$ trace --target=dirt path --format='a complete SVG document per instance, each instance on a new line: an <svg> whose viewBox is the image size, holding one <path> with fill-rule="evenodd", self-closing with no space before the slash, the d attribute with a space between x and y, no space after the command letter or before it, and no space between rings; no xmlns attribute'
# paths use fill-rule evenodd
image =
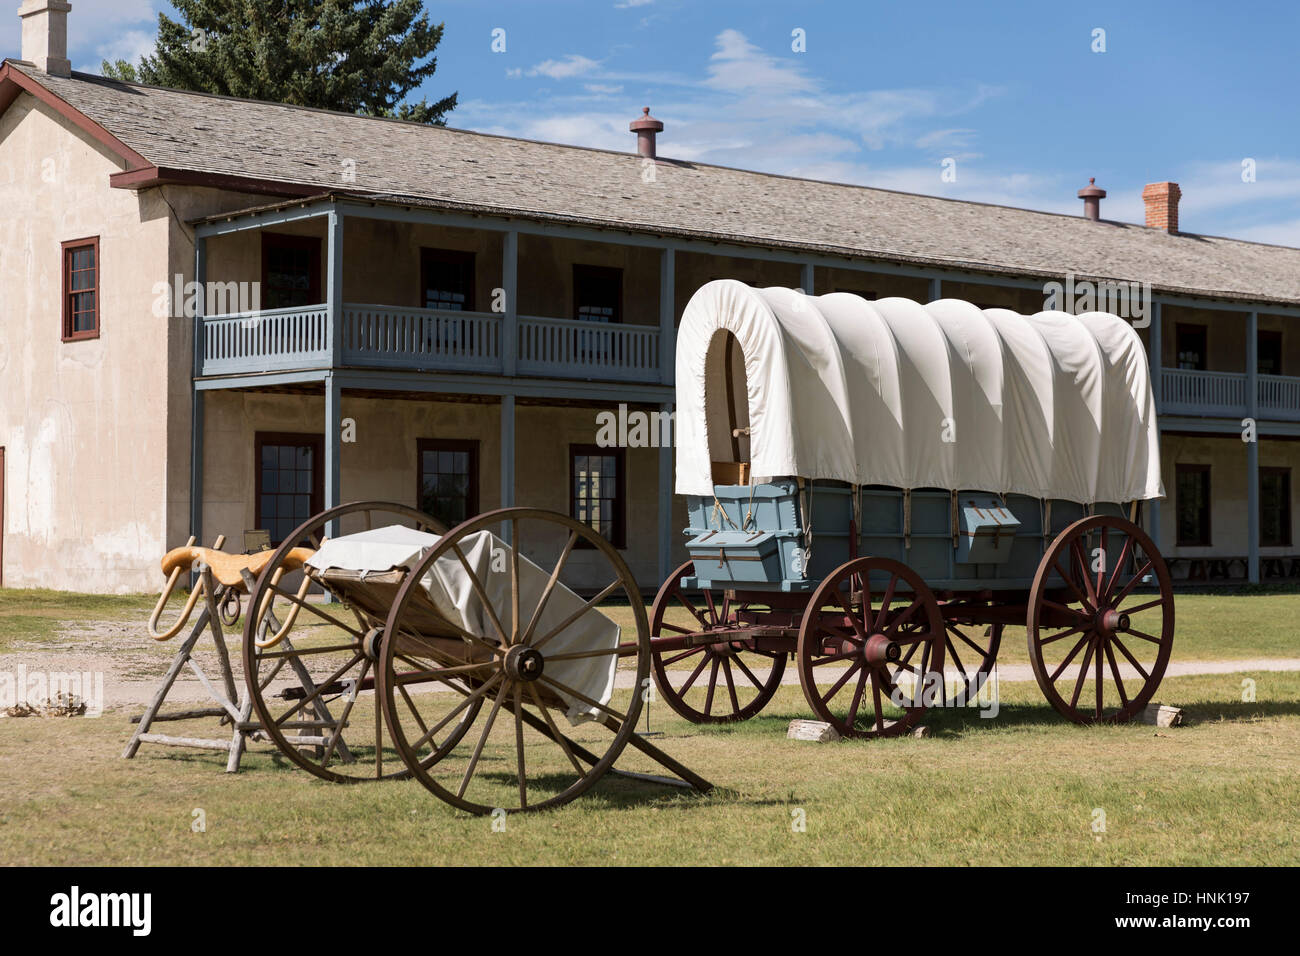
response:
<svg viewBox="0 0 1300 956"><path fill-rule="evenodd" d="M127 619L118 621L78 622L60 630L57 640L16 645L12 651L0 655L0 673L16 674L20 664L29 672L34 671L103 674L104 707L142 707L149 699L156 681L162 676L179 640L163 643L141 640L144 620ZM1300 671L1300 658L1252 658L1231 660L1171 661L1166 673L1168 677L1268 671ZM187 670L169 693L170 704L207 701L205 688ZM998 665L998 680L1008 682L1034 681L1029 664ZM210 639L200 642L199 664L214 679L218 671ZM634 675L627 671L619 671L615 684L621 688L632 687ZM798 685L797 670L788 666L782 684ZM1122 678L1138 676L1126 663L1121 668ZM950 679L958 676L956 670L949 672Z"/></svg>

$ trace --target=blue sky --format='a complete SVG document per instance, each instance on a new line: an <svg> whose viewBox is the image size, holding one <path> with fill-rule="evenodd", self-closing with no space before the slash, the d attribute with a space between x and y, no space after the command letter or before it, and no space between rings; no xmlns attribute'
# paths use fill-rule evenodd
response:
<svg viewBox="0 0 1300 956"><path fill-rule="evenodd" d="M447 24L437 74L423 92L433 99L456 89L461 96L451 126L624 151L634 145L626 124L647 104L667 126L659 141L662 156L1074 214L1082 207L1075 194L1092 175L1110 194L1101 207L1105 218L1142 222L1141 186L1168 178L1182 185L1181 227L1186 231L1300 246L1300 131L1296 103L1300 5L1280 0L1233 2L949 2L702 2L698 0L549 0L545 3L492 0L425 1L432 18ZM102 58L134 58L152 46L156 10L170 9L165 0L71 0L70 43L74 67L97 73ZM19 53L18 18L0 16L0 51ZM493 29L504 29L506 52L492 52ZM956 181L941 178L945 159L955 160ZM1255 162L1255 182L1243 182L1242 162ZM791 49L796 28L807 38L804 52ZM1096 29L1104 30L1105 52L1092 51Z"/></svg>

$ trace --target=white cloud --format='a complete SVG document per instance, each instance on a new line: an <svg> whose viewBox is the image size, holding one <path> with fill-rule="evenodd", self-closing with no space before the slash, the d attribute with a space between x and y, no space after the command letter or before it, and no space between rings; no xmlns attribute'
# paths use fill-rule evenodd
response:
<svg viewBox="0 0 1300 956"><path fill-rule="evenodd" d="M590 72L599 66L599 62L577 54L570 54L559 60L548 59L528 69L525 75L532 76L544 76L555 80L566 79L585 74Z"/></svg>
<svg viewBox="0 0 1300 956"><path fill-rule="evenodd" d="M584 89L591 93L599 95L610 95L622 92L624 86L620 85L614 85L590 83L592 84L584 84Z"/></svg>
<svg viewBox="0 0 1300 956"><path fill-rule="evenodd" d="M622 0L614 5L616 9L623 9L640 7L648 5L654 2L654 0Z"/></svg>
<svg viewBox="0 0 1300 956"><path fill-rule="evenodd" d="M117 35L95 49L96 53L101 59L114 62L121 59L136 65L143 55L154 53L156 36L155 31L129 30Z"/></svg>

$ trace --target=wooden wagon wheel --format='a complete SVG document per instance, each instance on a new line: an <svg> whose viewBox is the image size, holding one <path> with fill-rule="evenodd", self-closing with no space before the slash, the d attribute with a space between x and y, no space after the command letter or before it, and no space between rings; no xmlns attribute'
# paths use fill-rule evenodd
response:
<svg viewBox="0 0 1300 956"><path fill-rule="evenodd" d="M649 627L637 583L617 551L591 527L562 514L527 508L509 508L484 514L454 527L412 570L387 616L379 672L379 691L392 740L415 777L442 800L471 813L534 811L566 803L588 790L613 764L632 736L644 696L639 692L603 701L573 685L593 686L581 673L591 667L599 684L620 656L636 664L625 671L635 689L649 686ZM459 583L460 607L471 608L479 626L472 631L445 612L439 621L428 613L428 595L420 582L430 575ZM586 547L582 563L599 589L585 600L560 584L566 566L580 541ZM463 717L475 703L491 703L467 718L472 726L459 742L439 753L432 753L428 740ZM598 608L609 601L626 602L635 634L621 633ZM481 534L508 528L513 548ZM469 684L469 696L437 691L438 685ZM404 693L416 674L426 685L424 693ZM570 727L565 714L590 715L592 720Z"/></svg>
<svg viewBox="0 0 1300 956"><path fill-rule="evenodd" d="M901 735L917 724L929 704L941 700L946 632L938 601L916 572L900 562L881 557L863 557L847 561L823 580L811 597L801 623L797 654L798 671L805 696L815 713L845 737L884 737ZM830 685L825 690L817 681Z"/></svg>
<svg viewBox="0 0 1300 956"><path fill-rule="evenodd" d="M694 723L724 723L749 719L761 711L780 687L786 664L786 653L756 649L750 640L726 640L684 647L684 639L732 625L737 608L720 592L703 591L695 600L681 588L681 578L693 575L694 561L685 562L663 583L655 599L650 620L652 669L659 694L674 712ZM667 621L668 611L675 608L687 611L695 623L685 627Z"/></svg>
<svg viewBox="0 0 1300 956"><path fill-rule="evenodd" d="M444 529L435 519L414 509L397 504L370 501L347 504L322 512L296 528L280 545L252 587L242 640L245 682L262 731L294 764L321 778L339 783L406 777L410 772L384 734L381 709L374 691L376 658L386 605L379 590L372 601L362 603L336 592L339 603L327 603L308 595L310 582L295 587L277 578L277 571L297 564L304 548L319 549L331 524L346 533L398 524L440 535ZM470 713L439 738L439 747L450 747L469 728ZM328 591L335 589L314 571L312 580Z"/></svg>
<svg viewBox="0 0 1300 956"><path fill-rule="evenodd" d="M1075 723L1125 722L1144 709L1156 691L1168 663L1174 632L1173 588L1167 567L1151 539L1139 527L1123 518L1099 515L1079 520L1062 531L1043 557L1030 594L1027 621L1029 657L1038 683L1054 709ZM1154 583L1155 593L1139 593L1138 587Z"/></svg>

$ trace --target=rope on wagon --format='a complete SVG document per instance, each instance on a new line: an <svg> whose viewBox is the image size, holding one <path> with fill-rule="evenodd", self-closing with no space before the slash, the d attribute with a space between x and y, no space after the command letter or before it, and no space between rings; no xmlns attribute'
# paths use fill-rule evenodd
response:
<svg viewBox="0 0 1300 956"><path fill-rule="evenodd" d="M725 508L715 494L714 496L713 519L717 522L719 530L722 530L722 521L724 520L733 528L737 530L741 530L725 511Z"/></svg>
<svg viewBox="0 0 1300 956"><path fill-rule="evenodd" d="M811 562L813 540L813 495L809 493L807 484L804 478L797 477L801 508L804 518L804 554L801 566L801 574L805 579Z"/></svg>
<svg viewBox="0 0 1300 956"><path fill-rule="evenodd" d="M740 528L741 531L745 531L754 525L754 496L755 484L752 473L749 476L749 496L747 509Z"/></svg>

